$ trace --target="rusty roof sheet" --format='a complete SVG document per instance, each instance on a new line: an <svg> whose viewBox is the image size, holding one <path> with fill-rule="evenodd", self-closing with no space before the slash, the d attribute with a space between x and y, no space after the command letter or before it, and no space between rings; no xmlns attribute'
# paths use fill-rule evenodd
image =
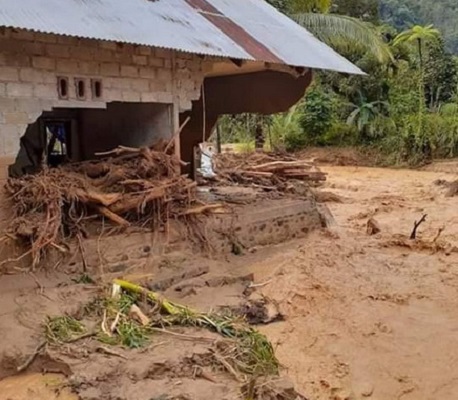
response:
<svg viewBox="0 0 458 400"><path fill-rule="evenodd" d="M173 49L198 54L248 60L269 62L310 68L331 70L348 73L362 73L359 69L311 34L262 0L0 0L0 26L31 30L39 32Z"/></svg>

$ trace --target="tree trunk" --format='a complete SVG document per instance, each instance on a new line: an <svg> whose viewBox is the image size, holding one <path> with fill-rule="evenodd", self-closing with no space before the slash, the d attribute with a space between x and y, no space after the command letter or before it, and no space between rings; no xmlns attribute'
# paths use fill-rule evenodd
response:
<svg viewBox="0 0 458 400"><path fill-rule="evenodd" d="M420 38L417 39L419 58L420 71L419 84L419 104L418 127L418 134L420 137L423 129L423 115L425 99L424 96L424 82L423 65L422 42Z"/></svg>

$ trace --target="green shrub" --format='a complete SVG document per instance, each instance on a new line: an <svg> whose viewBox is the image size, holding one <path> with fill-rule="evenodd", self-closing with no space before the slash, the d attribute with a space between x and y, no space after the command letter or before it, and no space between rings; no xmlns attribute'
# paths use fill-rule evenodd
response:
<svg viewBox="0 0 458 400"><path fill-rule="evenodd" d="M418 127L420 122L418 114L412 114L408 115L401 120L397 130L386 135L381 142L381 147L390 163L416 165L427 162L434 158L454 157L458 155L458 118L443 116L437 113L427 113L422 116L421 126L422 128L420 133Z"/></svg>
<svg viewBox="0 0 458 400"><path fill-rule="evenodd" d="M314 86L308 90L304 99L301 105L301 115L299 119L300 124L307 137L306 142L313 144L318 144L322 136L327 133L333 124L334 116L333 99L318 86Z"/></svg>
<svg viewBox="0 0 458 400"><path fill-rule="evenodd" d="M354 145L358 144L358 139L359 135L356 127L341 121L335 121L328 130L319 140L316 144L323 146L337 146Z"/></svg>
<svg viewBox="0 0 458 400"><path fill-rule="evenodd" d="M294 150L302 148L306 145L307 141L300 123L301 115L302 117L301 108L298 106L293 106L288 112L274 115L271 120L270 129L270 137L273 149L277 149Z"/></svg>

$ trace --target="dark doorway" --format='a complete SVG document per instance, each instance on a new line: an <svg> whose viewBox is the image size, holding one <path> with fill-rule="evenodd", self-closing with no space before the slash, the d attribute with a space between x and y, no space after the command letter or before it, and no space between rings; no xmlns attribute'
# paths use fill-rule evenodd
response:
<svg viewBox="0 0 458 400"><path fill-rule="evenodd" d="M45 141L45 145L44 147L47 166L56 167L71 160L71 147L72 125L71 120L44 120L42 123L42 136L44 136Z"/></svg>
<svg viewBox="0 0 458 400"><path fill-rule="evenodd" d="M72 160L72 151L73 147L72 142L76 133L76 119L69 113L61 113L64 115L58 117L42 115L35 123L29 125L26 130L24 135L20 138L20 149L14 164L9 167L9 176L14 177L19 177L25 174L38 173L44 166L55 167Z"/></svg>

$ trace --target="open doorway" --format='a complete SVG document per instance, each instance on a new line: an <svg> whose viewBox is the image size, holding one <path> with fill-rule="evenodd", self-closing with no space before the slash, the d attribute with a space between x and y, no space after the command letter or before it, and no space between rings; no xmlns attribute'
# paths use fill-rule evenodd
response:
<svg viewBox="0 0 458 400"><path fill-rule="evenodd" d="M45 113L34 123L29 125L24 134L20 139L20 149L14 164L9 167L9 177L19 177L26 174L31 174L39 172L44 167L56 167L72 160L72 141L76 135L77 125L77 121L75 112L59 112L55 113Z"/></svg>
<svg viewBox="0 0 458 400"><path fill-rule="evenodd" d="M45 163L50 167L56 167L70 161L71 159L71 148L72 126L72 120L42 120L42 138L44 135L45 142L44 151Z"/></svg>

